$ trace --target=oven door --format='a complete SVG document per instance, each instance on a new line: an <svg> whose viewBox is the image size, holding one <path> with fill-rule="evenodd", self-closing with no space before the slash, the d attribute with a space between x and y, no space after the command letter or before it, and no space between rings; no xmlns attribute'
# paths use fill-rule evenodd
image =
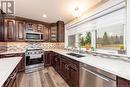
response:
<svg viewBox="0 0 130 87"><path fill-rule="evenodd" d="M38 64L43 63L43 56L41 55L37 56L37 55L32 56L34 55L30 56L26 56L26 66L28 66Z"/></svg>

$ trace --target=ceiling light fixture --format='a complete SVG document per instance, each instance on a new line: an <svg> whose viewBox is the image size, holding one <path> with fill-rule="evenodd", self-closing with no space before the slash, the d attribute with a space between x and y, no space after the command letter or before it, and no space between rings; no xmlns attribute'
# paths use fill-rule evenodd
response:
<svg viewBox="0 0 130 87"><path fill-rule="evenodd" d="M43 14L42 17L47 18L47 15L45 14Z"/></svg>
<svg viewBox="0 0 130 87"><path fill-rule="evenodd" d="M74 4L73 5L72 11L71 11L73 16L76 17L80 17L84 11L85 10L84 6L83 2L82 4L79 0L76 0Z"/></svg>
<svg viewBox="0 0 130 87"><path fill-rule="evenodd" d="M77 17L81 16L81 12L79 8L80 7L78 7L74 8L74 10L72 11L72 15L75 17Z"/></svg>

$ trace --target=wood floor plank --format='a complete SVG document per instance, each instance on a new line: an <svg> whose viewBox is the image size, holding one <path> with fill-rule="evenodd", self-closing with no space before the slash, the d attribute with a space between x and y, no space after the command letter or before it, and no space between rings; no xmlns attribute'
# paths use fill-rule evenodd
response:
<svg viewBox="0 0 130 87"><path fill-rule="evenodd" d="M57 86L58 87L70 87L68 85L64 80L54 69L55 68L49 67L49 70L48 71L50 75L51 75L55 82Z"/></svg>
<svg viewBox="0 0 130 87"><path fill-rule="evenodd" d="M28 73L24 73L22 77L21 82L19 87L70 87L68 85L64 80L54 69L55 68L49 67L47 68L46 68L42 70L30 73L26 74Z"/></svg>

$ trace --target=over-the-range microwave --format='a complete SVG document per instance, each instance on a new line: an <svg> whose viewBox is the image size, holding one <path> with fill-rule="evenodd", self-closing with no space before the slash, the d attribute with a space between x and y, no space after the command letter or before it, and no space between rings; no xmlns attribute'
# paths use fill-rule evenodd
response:
<svg viewBox="0 0 130 87"><path fill-rule="evenodd" d="M43 34L39 32L30 31L26 31L25 35L26 41L42 41L43 39Z"/></svg>

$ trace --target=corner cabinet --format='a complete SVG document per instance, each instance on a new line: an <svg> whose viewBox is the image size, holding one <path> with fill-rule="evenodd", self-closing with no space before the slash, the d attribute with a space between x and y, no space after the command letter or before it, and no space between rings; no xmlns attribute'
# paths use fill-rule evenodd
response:
<svg viewBox="0 0 130 87"><path fill-rule="evenodd" d="M64 42L65 36L65 29L64 22L62 21L58 21L57 24L58 37L58 42Z"/></svg>
<svg viewBox="0 0 130 87"><path fill-rule="evenodd" d="M56 23L52 23L50 26L50 41L53 42L64 42L65 36L65 29L64 22L63 21L59 21Z"/></svg>

